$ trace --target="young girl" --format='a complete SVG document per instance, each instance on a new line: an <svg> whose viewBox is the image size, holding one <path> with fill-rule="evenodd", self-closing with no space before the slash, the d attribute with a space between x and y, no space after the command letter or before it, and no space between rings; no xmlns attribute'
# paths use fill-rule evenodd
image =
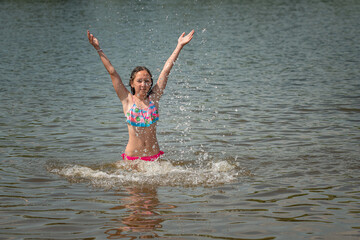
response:
<svg viewBox="0 0 360 240"><path fill-rule="evenodd" d="M135 160L154 161L158 159L164 152L160 150L156 135L156 123L159 118L159 101L166 86L169 74L180 52L185 45L190 42L194 34L194 29L188 34L182 33L178 39L178 43L172 54L166 62L154 87L151 72L145 67L137 67L132 71L129 83L131 89L131 93L127 90L120 77L100 47L98 39L96 38L88 31L87 34L90 44L96 49L102 61L112 80L113 86L122 104L124 113L127 119L129 136L129 140L125 151L122 155L124 160Z"/></svg>

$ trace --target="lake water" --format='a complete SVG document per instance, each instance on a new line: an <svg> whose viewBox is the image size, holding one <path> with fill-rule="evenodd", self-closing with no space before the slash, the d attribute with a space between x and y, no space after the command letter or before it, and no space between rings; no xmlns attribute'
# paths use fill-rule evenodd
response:
<svg viewBox="0 0 360 240"><path fill-rule="evenodd" d="M131 239L144 238L167 239L360 239L360 44L360 1L314 1L264 1L217 0L179 1L152 0L146 1L5 1L0 2L1 55L0 74L0 186L0 239ZM165 153L163 161L156 163L144 163L139 172L125 169L120 156L127 144L127 129L120 102L117 98L108 75L86 37L87 28L99 38L101 46L127 85L131 70L138 65L146 65L156 78L164 63L175 48L179 34L195 29L195 37L183 50L173 70L165 93L161 101L158 137L161 148Z"/></svg>

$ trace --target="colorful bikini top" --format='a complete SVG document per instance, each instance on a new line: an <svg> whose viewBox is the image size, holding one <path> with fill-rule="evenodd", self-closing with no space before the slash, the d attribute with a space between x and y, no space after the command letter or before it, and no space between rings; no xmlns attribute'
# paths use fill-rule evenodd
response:
<svg viewBox="0 0 360 240"><path fill-rule="evenodd" d="M126 114L127 122L128 123L133 126L138 127L151 127L149 126L159 120L159 114L157 109L154 103L150 100L148 108L146 110L138 108L135 103L135 100L133 105L130 109Z"/></svg>

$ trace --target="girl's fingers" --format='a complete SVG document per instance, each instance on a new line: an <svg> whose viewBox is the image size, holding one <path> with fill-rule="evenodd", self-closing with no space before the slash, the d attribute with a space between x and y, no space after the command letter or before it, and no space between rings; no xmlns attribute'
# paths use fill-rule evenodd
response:
<svg viewBox="0 0 360 240"><path fill-rule="evenodd" d="M89 31L88 29L87 34L88 38L90 43L93 44L94 42L94 35L89 32Z"/></svg>
<svg viewBox="0 0 360 240"><path fill-rule="evenodd" d="M93 38L92 34L88 33L88 39L91 44L92 42L92 36Z"/></svg>
<svg viewBox="0 0 360 240"><path fill-rule="evenodd" d="M188 34L192 39L194 32L194 30L193 30Z"/></svg>

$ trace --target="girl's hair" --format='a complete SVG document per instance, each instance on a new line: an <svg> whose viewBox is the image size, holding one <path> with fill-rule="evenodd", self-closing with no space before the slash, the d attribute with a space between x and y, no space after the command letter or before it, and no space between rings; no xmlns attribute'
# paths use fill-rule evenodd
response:
<svg viewBox="0 0 360 240"><path fill-rule="evenodd" d="M138 66L134 68L131 74L129 82L129 87L130 85L132 95L135 95L135 90L132 86L131 88L131 83L132 83L135 77L136 73L140 72L141 71L146 70L150 76L151 78L151 85L150 89L147 94L148 97L152 92L153 80L152 75L149 69L143 66Z"/></svg>

